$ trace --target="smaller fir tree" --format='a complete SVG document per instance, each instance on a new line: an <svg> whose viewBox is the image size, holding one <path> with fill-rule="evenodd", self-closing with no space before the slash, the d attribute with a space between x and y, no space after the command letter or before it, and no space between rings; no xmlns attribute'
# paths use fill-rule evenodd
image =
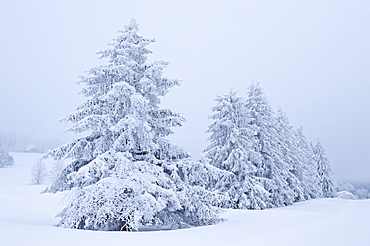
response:
<svg viewBox="0 0 370 246"><path fill-rule="evenodd" d="M215 186L229 197L228 201L223 201L219 206L224 207L246 209L263 209L267 207L264 201L268 195L268 193L255 177L256 168L250 160L258 158L258 156L251 147L253 141L254 133L253 129L248 129L246 126L249 119L245 111L243 98L237 97L235 92L230 92L229 94L222 96L216 98L217 105L213 109L213 114L210 118L215 121L209 127L208 132L212 134L209 138L211 143L205 151L205 156L210 160L210 164L225 171Z"/></svg>
<svg viewBox="0 0 370 246"><path fill-rule="evenodd" d="M335 191L335 181L333 177L330 163L329 159L326 155L325 151L320 141L318 140L317 144L313 147L314 152L314 156L313 158L316 165L317 170L319 178L319 185L322 191L322 196L326 198L330 198L335 197L336 192Z"/></svg>
<svg viewBox="0 0 370 246"><path fill-rule="evenodd" d="M295 142L295 129L290 125L288 117L286 113L279 109L278 111L278 115L276 119L276 125L278 136L278 141L277 143L280 150L281 158L286 164L289 171L287 174L287 179L286 180L290 189L292 190L293 194L293 202L297 202L305 200L305 196L304 189L299 179L300 175L302 175L303 169L301 166L298 154L299 152L296 147Z"/></svg>
<svg viewBox="0 0 370 246"><path fill-rule="evenodd" d="M295 178L289 171L289 165L284 158L283 147L281 144L281 135L279 127L272 108L266 98L261 87L258 83L252 83L248 90L245 109L249 117L247 127L255 132L251 148L257 153L258 159L251 160L257 169L256 176L260 181L264 188L269 194L264 200L268 207L277 207L289 205L294 201L294 193L289 184L289 180Z"/></svg>
<svg viewBox="0 0 370 246"><path fill-rule="evenodd" d="M314 151L311 144L307 140L304 134L302 126L295 131L294 138L294 143L296 156L298 157L298 161L295 167L296 172L295 173L296 177L300 180L304 193L305 199L313 199L322 197L322 190L320 184L320 180L316 165L314 159Z"/></svg>
<svg viewBox="0 0 370 246"><path fill-rule="evenodd" d="M12 156L9 153L7 149L4 145L0 143L0 168L7 167L14 165L14 160Z"/></svg>

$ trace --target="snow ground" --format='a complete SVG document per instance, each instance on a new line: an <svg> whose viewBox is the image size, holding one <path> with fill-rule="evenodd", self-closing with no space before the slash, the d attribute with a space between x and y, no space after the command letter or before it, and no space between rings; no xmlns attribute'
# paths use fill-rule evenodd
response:
<svg viewBox="0 0 370 246"><path fill-rule="evenodd" d="M215 245L256 245L260 246L267 245L301 245L347 245L366 246L370 245L370 200L319 199L298 203L292 206L261 211L228 210L222 215L227 221L216 225L172 231L122 232L105 232L87 231L58 228L53 226L59 220L54 217L63 207L63 198L65 194L39 194L45 189L45 185L30 186L31 179L31 169L36 158L41 158L42 154L20 153L11 153L15 160L15 167L0 169L0 246L14 246L33 245L42 246L107 245L159 245L163 246L170 245Z"/></svg>

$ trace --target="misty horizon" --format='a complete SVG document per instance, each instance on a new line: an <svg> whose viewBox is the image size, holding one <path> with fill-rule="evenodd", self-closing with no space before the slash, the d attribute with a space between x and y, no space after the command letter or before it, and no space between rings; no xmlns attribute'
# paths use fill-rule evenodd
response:
<svg viewBox="0 0 370 246"><path fill-rule="evenodd" d="M369 40L370 3L363 1L353 2L339 1L300 3L280 2L260 3L237 1L226 3L220 1L212 2L180 1L175 3L164 1L155 2L141 1L134 3L124 3L113 1L99 3L65 1L56 3L37 1L13 1L1 4L0 28L5 37L0 42L2 72L0 73L1 89L0 94L2 118L0 122L0 135L6 138L17 138L23 145L32 144L55 147L77 137L73 134L65 132L69 125L58 122L86 100L80 93L81 87L75 83L92 67L106 62L98 59L96 52L105 49L132 16L140 23L140 33L157 41L149 46L153 52L150 59L170 61L164 75L182 80L181 86L173 89L162 100L162 105L178 112L187 119L183 127L176 129L170 140L188 150L195 158L199 158L208 143L206 131L216 95L222 95L233 89L243 96L252 80L260 82L267 98L275 111L280 107L284 110L295 128L302 126L309 140L315 142L319 137L329 155L336 180L368 182L370 178L370 158L367 152L370 145L369 116L370 101Z"/></svg>

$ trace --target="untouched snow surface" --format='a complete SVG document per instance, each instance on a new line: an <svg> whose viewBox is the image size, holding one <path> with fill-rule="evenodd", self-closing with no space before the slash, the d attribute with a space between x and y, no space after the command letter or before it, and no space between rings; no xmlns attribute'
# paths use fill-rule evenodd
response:
<svg viewBox="0 0 370 246"><path fill-rule="evenodd" d="M31 169L36 158L41 158L42 154L18 153L11 153L15 160L15 167L0 168L0 246L12 246L35 245L40 246L107 245L162 245L213 245L260 245L316 245L370 245L370 200L319 199L303 202L287 207L260 211L228 210L222 215L227 221L216 225L172 231L122 232L107 232L85 231L59 228L52 226L59 220L54 217L63 207L63 199L66 193L54 194L39 194L45 189L45 185L31 186Z"/></svg>

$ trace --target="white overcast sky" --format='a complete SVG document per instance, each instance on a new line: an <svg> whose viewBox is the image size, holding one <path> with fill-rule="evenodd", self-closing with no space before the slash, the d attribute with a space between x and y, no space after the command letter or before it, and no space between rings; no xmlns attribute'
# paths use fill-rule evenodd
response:
<svg viewBox="0 0 370 246"><path fill-rule="evenodd" d="M139 33L145 37L157 39L150 47L153 53L150 59L170 61L170 65L165 71L166 76L181 79L183 85L174 89L163 100L163 105L181 113L187 120L184 126L176 131L171 140L186 148L197 159L207 144L206 132L215 97L226 93L231 89L238 90L243 97L252 80L260 82L269 101L275 110L280 107L287 112L293 126L303 126L309 140L315 142L318 137L322 141L331 160L336 177L340 180L370 181L370 0L302 1L200 1L108 1L46 1L12 1L0 0L0 116L0 133L24 135L36 139L58 139L62 142L74 137L63 132L68 126L57 121L73 111L85 99L78 94L81 88L76 85L78 78L90 68L101 63L95 53L103 49L133 17L140 23Z"/></svg>

